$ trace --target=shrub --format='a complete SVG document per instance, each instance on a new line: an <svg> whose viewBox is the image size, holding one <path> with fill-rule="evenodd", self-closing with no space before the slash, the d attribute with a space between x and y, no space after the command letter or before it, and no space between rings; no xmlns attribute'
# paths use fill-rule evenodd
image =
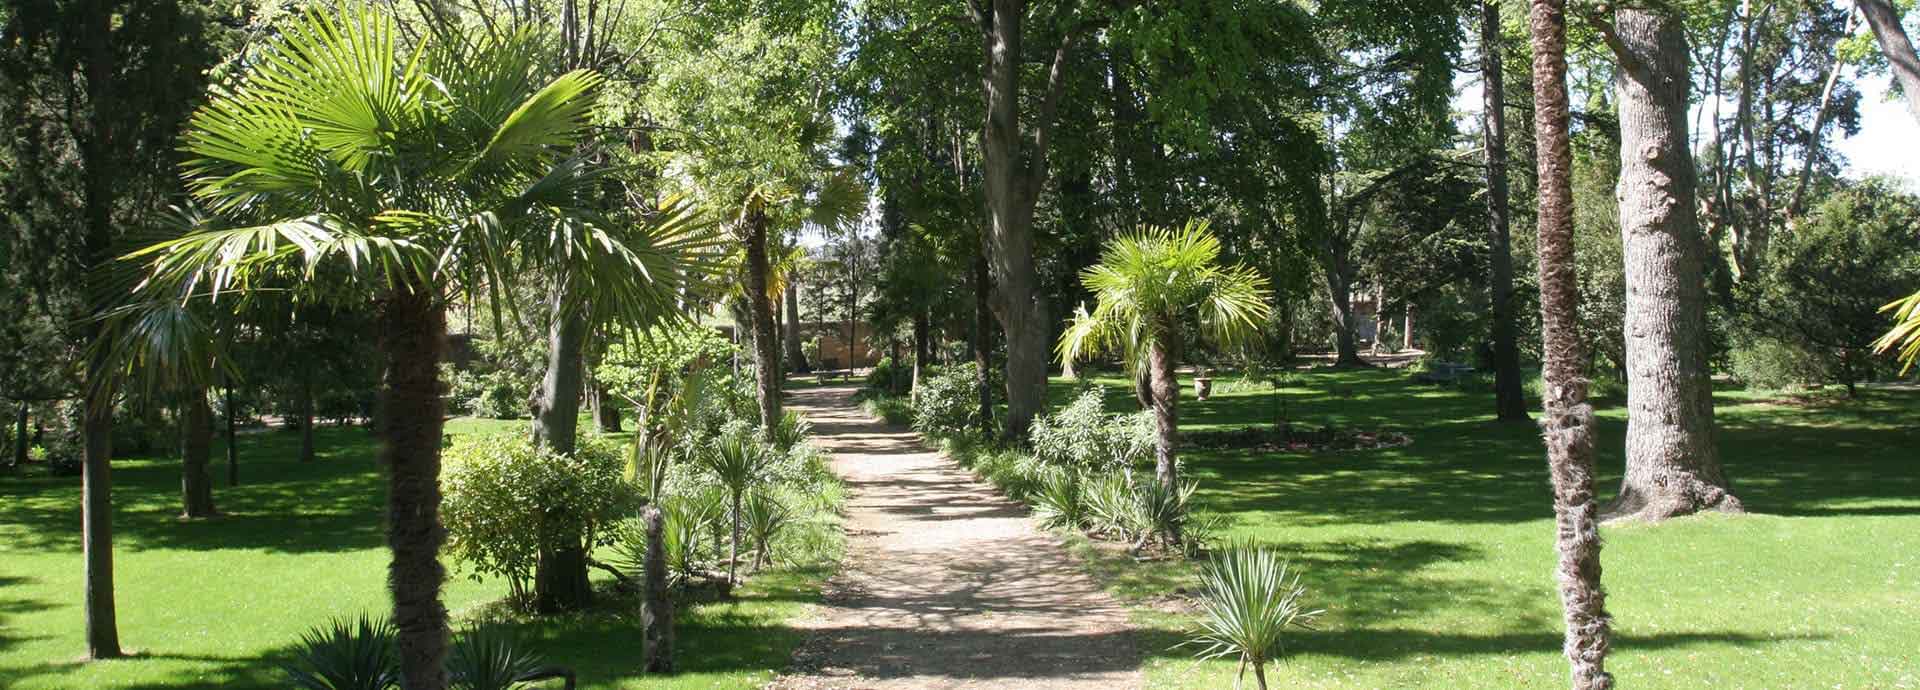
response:
<svg viewBox="0 0 1920 690"><path fill-rule="evenodd" d="M1097 531L1122 540L1130 540L1133 489L1127 477L1118 473L1103 473L1089 476L1083 483L1082 495L1088 522Z"/></svg>
<svg viewBox="0 0 1920 690"><path fill-rule="evenodd" d="M1133 488L1131 500L1125 515L1126 530L1134 539L1136 549L1143 547L1156 538L1166 545L1180 545L1188 515L1189 500L1198 485L1190 481L1179 483L1176 487L1168 488L1155 479L1144 479Z"/></svg>
<svg viewBox="0 0 1920 690"><path fill-rule="evenodd" d="M787 409L782 415L773 428L766 432L767 441L772 447L782 452L788 451L802 443L811 432L811 425L797 410Z"/></svg>
<svg viewBox="0 0 1920 690"><path fill-rule="evenodd" d="M1154 423L1150 413L1108 414L1104 412L1104 393L1099 387L1089 387L1082 390L1070 404L1055 413L1036 416L1030 435L1035 455L1046 461L1085 468L1129 467L1152 458L1155 440Z"/></svg>
<svg viewBox="0 0 1920 690"><path fill-rule="evenodd" d="M898 394L908 387L911 382L911 371L900 365L890 355L881 358L869 372L865 379L864 388L870 391L881 391L891 394Z"/></svg>
<svg viewBox="0 0 1920 690"><path fill-rule="evenodd" d="M1044 527L1058 529L1078 529L1087 524L1088 512L1086 503L1083 499L1081 475L1077 472L1056 469L1043 478L1038 489L1033 496L1036 513Z"/></svg>
<svg viewBox="0 0 1920 690"><path fill-rule="evenodd" d="M293 651L295 662L281 666L291 685L302 690L384 690L400 687L395 627L385 619L371 619L363 615L355 621L337 618L304 633Z"/></svg>
<svg viewBox="0 0 1920 690"><path fill-rule="evenodd" d="M1822 380L1825 372L1818 358L1787 342L1766 338L1752 341L1735 347L1729 354L1728 366L1733 377L1746 386L1767 389L1780 389Z"/></svg>
<svg viewBox="0 0 1920 690"><path fill-rule="evenodd" d="M776 542L791 524L793 515L791 510L768 491L753 491L743 503L742 510L746 532L754 550L754 569L761 568L774 561Z"/></svg>
<svg viewBox="0 0 1920 690"><path fill-rule="evenodd" d="M467 630L455 636L447 662L451 687L460 690L513 690L524 687L537 680L560 677L572 678L571 671L545 666L541 657L521 646L511 637L492 628L481 627Z"/></svg>
<svg viewBox="0 0 1920 690"><path fill-rule="evenodd" d="M1289 627L1310 628L1313 620L1324 611L1304 609L1305 588L1273 550L1238 544L1212 559L1203 573L1199 612L1199 629L1184 645L1198 645L1200 658L1236 657L1241 661L1241 677L1249 667L1253 670L1259 688L1266 689L1265 665L1282 655L1283 637Z"/></svg>
<svg viewBox="0 0 1920 690"><path fill-rule="evenodd" d="M968 431L980 427L978 391L975 380L975 366L972 362L943 368L924 378L919 388L913 391L911 402L913 414L913 427L919 432L932 434L950 434Z"/></svg>
<svg viewBox="0 0 1920 690"><path fill-rule="evenodd" d="M631 512L639 502L638 488L624 479L625 458L613 445L594 436L581 436L574 454L562 456L534 448L523 435L494 434L459 438L447 452L448 466L443 477L442 519L449 532L448 551L456 562L468 568L476 580L492 574L507 579L517 599L524 601L543 538L554 547L576 545L589 547L611 544L618 536L608 527Z"/></svg>

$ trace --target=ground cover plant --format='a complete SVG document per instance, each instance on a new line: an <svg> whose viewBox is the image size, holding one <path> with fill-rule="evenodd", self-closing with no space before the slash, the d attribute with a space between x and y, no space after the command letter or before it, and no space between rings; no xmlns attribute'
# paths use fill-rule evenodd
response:
<svg viewBox="0 0 1920 690"><path fill-rule="evenodd" d="M117 560L122 589L122 630L130 658L84 664L74 658L82 632L71 623L78 608L77 483L72 477L8 476L0 509L0 687L283 688L288 684L278 665L291 662L301 634L334 618L386 614L385 551L380 529L381 481L372 437L361 427L321 427L316 461L297 462L298 434L269 431L241 434L239 451L249 481L237 487L219 486L223 517L201 521L178 521L178 458L136 457L115 462L117 526L125 548ZM445 591L456 624L490 622L553 665L572 668L585 688L749 688L761 685L784 665L804 634L789 624L816 596L833 560L838 538L829 532L815 537L825 552L803 558L797 548L735 589L733 600L705 599L683 603L677 621L680 672L671 676L644 676L638 665L638 609L630 599L614 599L587 612L552 618L526 617L500 604L510 588L499 578L470 579L456 570ZM454 439L483 434L524 434L524 423L455 418L447 426ZM596 572L595 583L606 588L611 576ZM796 532L833 529L829 521Z"/></svg>

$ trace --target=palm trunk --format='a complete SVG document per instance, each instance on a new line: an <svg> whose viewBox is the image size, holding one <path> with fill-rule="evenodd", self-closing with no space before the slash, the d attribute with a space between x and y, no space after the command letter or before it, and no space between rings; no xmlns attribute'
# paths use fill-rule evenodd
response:
<svg viewBox="0 0 1920 690"><path fill-rule="evenodd" d="M212 517L216 512L213 500L211 479L208 473L212 441L212 416L206 390L197 387L189 390L183 403L182 436L182 480L183 518L194 519Z"/></svg>
<svg viewBox="0 0 1920 690"><path fill-rule="evenodd" d="M664 540L664 515L657 505L649 504L642 512L646 543L646 552L644 566L644 596L642 605L643 637L643 669L649 673L671 673L674 668L674 611L668 587L666 550Z"/></svg>
<svg viewBox="0 0 1920 690"><path fill-rule="evenodd" d="M439 484L443 415L438 366L444 352L445 310L424 287L416 286L409 292L395 291L383 310L382 345L386 355L382 460L389 472L387 536L392 556L389 578L403 686L411 690L445 690L448 683L445 666L449 636L448 614L439 597L446 573L438 558L446 533L439 516L442 495Z"/></svg>
<svg viewBox="0 0 1920 690"><path fill-rule="evenodd" d="M1492 239L1491 254L1491 308L1493 320L1493 346L1497 419L1505 421L1524 421L1529 419L1523 394L1518 351L1510 225L1510 204L1507 165L1506 125L1504 95L1504 72L1501 46L1500 3L1496 0L1486 0L1482 6L1482 67L1485 129L1485 151L1488 173L1488 211Z"/></svg>
<svg viewBox="0 0 1920 690"><path fill-rule="evenodd" d="M582 367L584 342L588 328L584 314L571 303L569 282L562 277L551 296L547 367L534 407L533 442L557 455L570 455L574 452L578 430L578 419L584 384ZM583 535L551 533L551 528L543 525L544 536L535 567L535 606L537 611L548 614L581 608L591 602L591 590ZM569 510L567 506L547 506L552 511Z"/></svg>
<svg viewBox="0 0 1920 690"><path fill-rule="evenodd" d="M1696 217L1694 162L1687 149L1688 57L1681 19L1662 12L1622 8L1616 17L1621 65L1616 80L1621 128L1621 179L1618 192L1627 290L1625 323L1628 400L1627 467L1620 495L1606 508L1607 519L1659 520L1709 509L1738 512L1742 505L1730 492L1717 453L1711 383L1707 370L1705 248Z"/></svg>
<svg viewBox="0 0 1920 690"><path fill-rule="evenodd" d="M1578 332L1578 288L1573 248L1572 157L1568 134L1570 111L1566 81L1565 32L1565 0L1531 0L1530 30L1534 52L1532 71L1534 93L1538 191L1538 274L1540 278L1545 391L1541 424L1546 444L1556 519L1557 574L1565 627L1563 650L1569 661L1572 690L1605 690L1612 687L1612 677L1604 670L1610 627L1601 580L1598 504L1593 489L1594 446L1592 409L1587 402L1587 355Z"/></svg>
<svg viewBox="0 0 1920 690"><path fill-rule="evenodd" d="M1155 460L1157 482L1170 491L1177 487L1178 477L1177 455L1179 383L1176 369L1177 365L1170 340L1177 342L1176 336L1164 335L1152 344L1149 356L1152 396L1152 408L1156 423Z"/></svg>
<svg viewBox="0 0 1920 690"><path fill-rule="evenodd" d="M776 325L767 290L770 267L767 252L769 221L764 212L757 209L747 215L746 259L747 265L745 288L755 365L760 421L762 428L772 429L780 418L779 384L781 376L780 355L775 338ZM851 361L851 338L848 355Z"/></svg>
<svg viewBox="0 0 1920 690"><path fill-rule="evenodd" d="M1857 0L1857 6L1869 25L1900 86L1909 111L1916 120L1920 122L1920 60L1902 25L1901 17L1888 0Z"/></svg>
<svg viewBox="0 0 1920 690"><path fill-rule="evenodd" d="M305 374L302 379L300 408L301 444L299 455L299 461L304 463L313 461L315 456L315 402L311 374Z"/></svg>

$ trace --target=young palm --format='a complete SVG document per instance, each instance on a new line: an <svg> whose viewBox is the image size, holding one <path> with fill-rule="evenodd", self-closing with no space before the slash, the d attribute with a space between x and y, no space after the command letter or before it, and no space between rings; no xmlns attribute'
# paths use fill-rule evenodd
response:
<svg viewBox="0 0 1920 690"><path fill-rule="evenodd" d="M563 274L631 322L667 315L687 270L686 253L709 242L681 207L638 220L615 221L590 203L608 173L571 154L587 131L600 78L584 70L553 76L542 36L523 32L495 41L401 45L392 16L363 6L333 14L308 13L254 60L243 81L196 112L185 136L185 176L195 198L214 212L242 221L241 227L195 232L131 254L149 273L140 292L197 298L244 297L288 276L299 277L298 290L317 291L323 282L334 301L360 301L376 311L386 361L382 460L389 473L388 542L393 554L389 578L404 686L424 690L446 688L447 613L439 598L445 574L437 556L445 535L438 516L442 407L439 376L449 295L458 290L506 291L521 274Z"/></svg>
<svg viewBox="0 0 1920 690"><path fill-rule="evenodd" d="M1875 343L1878 352L1894 353L1902 364L1901 374L1905 374L1920 358L1920 291L1884 306L1881 311L1893 313L1894 326Z"/></svg>
<svg viewBox="0 0 1920 690"><path fill-rule="evenodd" d="M1156 478L1168 492L1177 489L1178 346L1190 336L1205 337L1225 346L1252 334L1271 313L1267 279L1242 265L1219 266L1220 245L1204 221L1191 221L1178 230L1152 227L1114 241L1104 250L1100 262L1082 272L1082 284L1094 292L1099 304L1090 312L1082 305L1061 337L1056 350L1067 370L1082 357L1118 349L1132 368L1147 367L1157 431L1156 446Z"/></svg>
<svg viewBox="0 0 1920 690"><path fill-rule="evenodd" d="M713 441L713 447L697 456L702 465L712 472L726 490L730 499L731 535L731 551L728 561L728 577L730 582L738 582L737 574L743 526L743 500L748 491L759 481L771 459L768 449L761 445L749 432L737 431L724 434Z"/></svg>

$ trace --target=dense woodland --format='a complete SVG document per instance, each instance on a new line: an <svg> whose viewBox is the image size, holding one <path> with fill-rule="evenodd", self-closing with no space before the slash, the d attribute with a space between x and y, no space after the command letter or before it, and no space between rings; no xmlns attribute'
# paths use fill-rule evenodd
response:
<svg viewBox="0 0 1920 690"><path fill-rule="evenodd" d="M1281 396L1301 372L1402 370L1410 381L1460 386L1490 423L1540 430L1537 504L1555 508L1558 587L1573 688L1608 688L1609 613L1601 583L1599 525L1769 509L1748 499L1716 425L1715 389L1776 391L1837 404L1904 384L1920 341L1920 189L1912 177L1857 176L1835 143L1861 135L1864 85L1884 83L1920 122L1920 62L1909 39L1917 14L1899 0L1510 1L622 0L264 2L257 0L13 0L0 11L0 403L8 407L2 488L31 476L79 477L84 609L69 616L92 660L126 653L115 611L115 458L170 457L183 520L221 520L222 494L249 481L244 436L268 428L296 435L297 463L326 455L327 429L362 427L378 442L389 572L389 635L396 685L431 690L474 677L448 661L474 642L442 600L450 568L507 582L506 600L530 617L588 609L611 588L643 612L632 665L662 674L674 670L674 610L823 540L834 480L782 390L839 375L866 376L866 397L936 439L1029 451L1042 469L973 467L1059 528L1106 536L1136 554L1211 562L1208 577L1230 577L1251 551L1209 542L1210 523L1188 516L1183 450L1350 442L1283 421L1242 437L1180 434L1183 378L1241 382ZM1597 466L1595 399L1625 399L1624 466ZM1050 398L1049 380L1105 378L1125 394ZM449 417L521 420L472 438L449 431ZM1224 646L1263 676L1272 654L1228 635Z"/></svg>

